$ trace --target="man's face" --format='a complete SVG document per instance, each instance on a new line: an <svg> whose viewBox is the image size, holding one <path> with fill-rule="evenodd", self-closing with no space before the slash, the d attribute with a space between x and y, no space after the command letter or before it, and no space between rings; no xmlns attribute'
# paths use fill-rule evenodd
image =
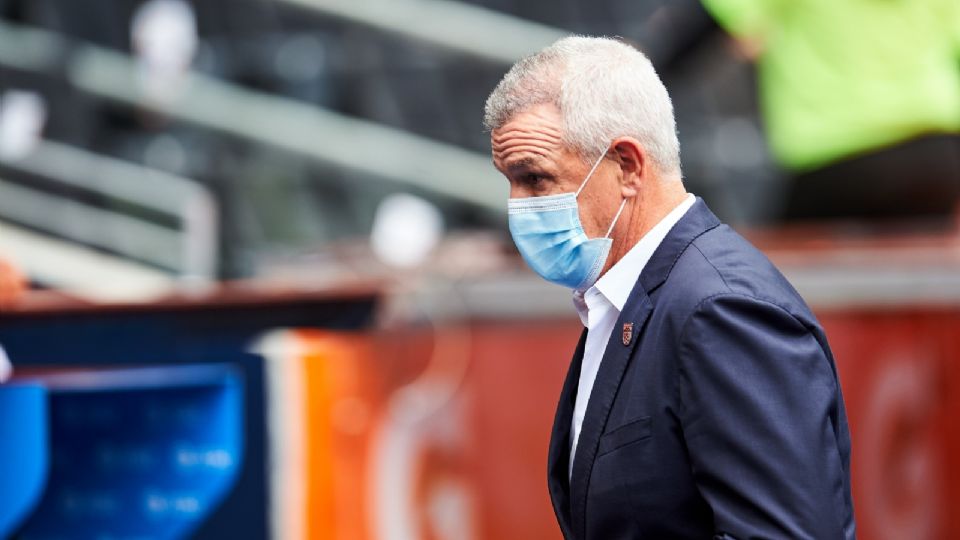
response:
<svg viewBox="0 0 960 540"><path fill-rule="evenodd" d="M562 143L562 116L554 104L539 104L515 115L511 120L491 133L491 142L494 165L510 181L510 198L522 198L576 192L594 163L600 156L589 156L585 159ZM604 159L578 198L578 203L581 222L588 237L592 238L601 237L606 233L622 200L618 176L620 169L613 160Z"/></svg>

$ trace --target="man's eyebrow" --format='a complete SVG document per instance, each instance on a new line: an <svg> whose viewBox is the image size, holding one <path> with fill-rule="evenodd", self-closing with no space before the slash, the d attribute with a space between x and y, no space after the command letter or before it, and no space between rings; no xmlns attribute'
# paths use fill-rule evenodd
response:
<svg viewBox="0 0 960 540"><path fill-rule="evenodd" d="M506 167L508 170L525 169L533 167L538 167L541 165L540 160L533 157L528 156L526 157L520 158L510 162Z"/></svg>

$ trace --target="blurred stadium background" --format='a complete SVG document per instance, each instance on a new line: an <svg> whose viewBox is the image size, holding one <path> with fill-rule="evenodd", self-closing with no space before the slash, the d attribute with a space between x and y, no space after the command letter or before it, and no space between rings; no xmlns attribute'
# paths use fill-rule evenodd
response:
<svg viewBox="0 0 960 540"><path fill-rule="evenodd" d="M854 497L861 539L960 538L960 259L957 213L929 215L784 221L797 172L779 164L767 142L755 62L766 54L740 35L733 14L765 2L705 2L694 0L0 0L0 383L13 363L13 377L0 386L0 538L490 539L558 537L545 485L546 449L557 393L581 328L566 291L543 283L524 267L505 230L506 184L492 167L481 117L484 100L511 63L569 33L619 35L649 54L674 98L687 187L771 256L814 308L828 331L843 381L854 445ZM928 32L955 41L952 74L957 105L941 124L894 133L888 140L934 133L951 148L915 165L914 172L934 171L948 194L960 189L960 18ZM850 0L849 6L883 4L874 0Z"/></svg>

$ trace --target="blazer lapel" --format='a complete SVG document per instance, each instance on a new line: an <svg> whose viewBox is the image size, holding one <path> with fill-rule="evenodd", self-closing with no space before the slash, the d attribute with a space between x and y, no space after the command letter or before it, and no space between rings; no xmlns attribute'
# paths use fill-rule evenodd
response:
<svg viewBox="0 0 960 540"><path fill-rule="evenodd" d="M552 504L564 537L569 539L572 535L570 525L569 480L570 429L582 362L587 331L583 330L564 382L555 416L549 448L548 463L548 483Z"/></svg>
<svg viewBox="0 0 960 540"><path fill-rule="evenodd" d="M589 400L580 434L573 466L573 472L570 482L570 504L573 530L577 533L575 538L585 538L585 515L588 487L601 435L605 428L610 411L635 346L643 330L644 325L652 310L652 305L646 293L636 287L615 325L605 350ZM632 324L630 339L626 339L624 324Z"/></svg>

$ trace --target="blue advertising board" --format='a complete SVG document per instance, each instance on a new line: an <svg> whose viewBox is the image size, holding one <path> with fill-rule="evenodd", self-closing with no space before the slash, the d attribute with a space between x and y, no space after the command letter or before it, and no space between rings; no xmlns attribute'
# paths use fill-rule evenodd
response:
<svg viewBox="0 0 960 540"><path fill-rule="evenodd" d="M224 365L203 365L67 372L40 378L50 392L50 441L51 457L49 481L42 500L17 536L25 540L105 538L142 538L169 539L186 537L216 507L234 481L242 459L242 383L235 371Z"/></svg>

